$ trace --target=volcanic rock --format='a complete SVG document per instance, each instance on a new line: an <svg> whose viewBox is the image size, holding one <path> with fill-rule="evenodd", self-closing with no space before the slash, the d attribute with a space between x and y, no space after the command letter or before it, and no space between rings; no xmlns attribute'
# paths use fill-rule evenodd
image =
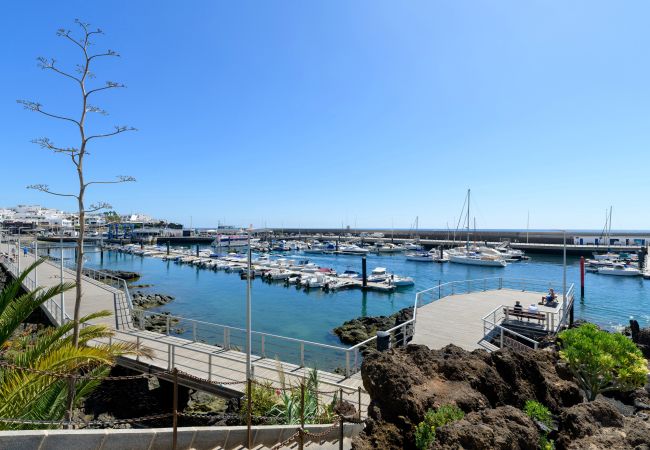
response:
<svg viewBox="0 0 650 450"><path fill-rule="evenodd" d="M511 406L501 406L494 409L489 409L478 412L472 412L460 420L452 422L436 430L436 438L433 449L460 449L527 450L537 450L540 436L534 423L527 415L520 410Z"/></svg>
<svg viewBox="0 0 650 450"><path fill-rule="evenodd" d="M386 352L374 352L366 356L361 368L364 385L372 400L369 415L379 425L368 427L356 442L356 448L363 448L361 441L379 443L386 439L396 443L393 425L402 437L403 448L414 448L413 428L424 418L426 411L447 404L456 405L468 414L466 422L449 436L449 448L453 447L455 442L485 439L498 448L529 448L515 440L512 447L501 447L501 434L519 434L519 428L531 428L529 434L537 436L535 424L509 409L498 409L507 405L521 409L527 400L538 400L556 414L564 407L572 406L582 401L583 397L577 385L567 377L567 373L557 362L557 354L551 350L520 352L507 349L491 353L480 350L469 352L451 344L440 350L432 350L422 345L410 345L406 348L392 349ZM491 426L508 431L494 431L491 435L481 438L482 428ZM496 407L499 412L472 416L468 413L488 411ZM480 421L483 425L474 427L477 436L472 438L466 434ZM387 440L384 448L393 448Z"/></svg>
<svg viewBox="0 0 650 450"><path fill-rule="evenodd" d="M375 316L361 317L344 322L341 326L337 327L333 331L339 338L342 343L350 345L354 345L364 341L374 336L377 331L384 331L409 320L413 317L413 307L405 308L390 316Z"/></svg>
<svg viewBox="0 0 650 450"><path fill-rule="evenodd" d="M576 405L563 411L560 418L560 429L556 443L558 449L574 450L589 448L608 448L617 449L621 448L640 449L650 449L650 424L637 417L624 417L612 404L599 400Z"/></svg>

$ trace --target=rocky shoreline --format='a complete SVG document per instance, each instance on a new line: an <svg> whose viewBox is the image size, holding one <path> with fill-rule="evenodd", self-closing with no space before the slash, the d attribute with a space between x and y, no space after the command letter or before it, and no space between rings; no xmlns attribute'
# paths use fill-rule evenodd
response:
<svg viewBox="0 0 650 450"><path fill-rule="evenodd" d="M368 450L373 448L396 449L415 449L414 427L422 421L427 410L449 404L458 406L466 417L437 428L433 449L481 448L500 449L538 449L543 435L555 441L556 449L613 448L650 449L650 384L629 393L611 392L588 403L554 346L541 350L519 352L507 349L489 353L483 350L467 351L452 345L436 351L417 344L384 352L372 352L365 357L362 366L363 383L371 398L367 428L354 440L353 449ZM527 400L535 400L548 407L554 417L554 425L549 427L532 419L521 410Z"/></svg>
<svg viewBox="0 0 650 450"><path fill-rule="evenodd" d="M389 316L369 316L356 318L345 322L340 326L332 330L339 338L342 343L348 345L355 345L375 336L377 331L384 331L410 320L413 316L413 307L409 307L401 310L396 313Z"/></svg>
<svg viewBox="0 0 650 450"><path fill-rule="evenodd" d="M167 304L175 299L173 296L155 293L149 294L145 293L141 291L135 291L132 295L133 306L144 309L149 309L166 305Z"/></svg>

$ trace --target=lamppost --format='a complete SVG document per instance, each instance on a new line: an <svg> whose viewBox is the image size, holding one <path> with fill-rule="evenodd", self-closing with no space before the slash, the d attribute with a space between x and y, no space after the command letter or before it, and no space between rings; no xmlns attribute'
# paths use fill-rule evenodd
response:
<svg viewBox="0 0 650 450"><path fill-rule="evenodd" d="M63 265L64 261L63 250L63 236L61 233L60 240L60 285L62 285L64 281L64 274ZM65 320L65 299L63 290L61 290L60 297L61 320L60 324L64 326Z"/></svg>
<svg viewBox="0 0 650 450"><path fill-rule="evenodd" d="M251 247L251 233L252 225L250 225L247 231L247 244L248 248L247 263L247 292L246 301L247 299L246 308L246 319L247 323L246 330L246 373L247 381L251 379L252 372L251 361L251 346L252 344L251 333L251 263L252 254Z"/></svg>
<svg viewBox="0 0 650 450"><path fill-rule="evenodd" d="M566 287L567 267L567 251L566 234L566 230L563 230L563 300L566 301Z"/></svg>
<svg viewBox="0 0 650 450"><path fill-rule="evenodd" d="M21 272L20 267L20 262L21 242L21 230L24 229L29 229L32 227L28 227L24 226L22 227L18 227L17 256L17 272L18 270L17 276L20 276Z"/></svg>

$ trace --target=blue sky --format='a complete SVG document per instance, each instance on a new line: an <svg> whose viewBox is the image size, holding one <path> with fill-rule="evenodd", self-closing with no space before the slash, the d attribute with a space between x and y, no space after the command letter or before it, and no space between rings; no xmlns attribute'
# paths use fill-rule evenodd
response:
<svg viewBox="0 0 650 450"><path fill-rule="evenodd" d="M117 49L122 58L103 61L96 66L97 81L123 81L129 88L96 96L95 103L111 112L107 118L93 117L89 125L99 132L120 123L135 126L139 131L95 143L87 160L89 177L104 179L123 173L137 177L137 184L93 188L88 199L108 201L120 212L141 212L197 225L211 225L219 221L260 226L314 226L408 227L418 215L421 228L445 227L457 220L467 188L472 187L478 228L524 228L529 210L531 228L602 228L606 207L614 205L613 228L650 229L648 150L650 139L650 31L647 26L648 2L554 1L244 1L230 2L25 1L4 5L3 44L0 99L1 148L0 206L34 202L73 211L75 203L24 189L27 184L45 183L60 191L74 190L76 179L70 162L29 142L44 135L61 144L74 145L74 130L68 125L22 110L15 99L34 99L56 112L74 112L80 107L70 82L36 68L36 56L55 57L65 67L77 63L75 49L54 34L59 27L74 29L75 17L101 27L106 34L96 40L96 49Z"/></svg>

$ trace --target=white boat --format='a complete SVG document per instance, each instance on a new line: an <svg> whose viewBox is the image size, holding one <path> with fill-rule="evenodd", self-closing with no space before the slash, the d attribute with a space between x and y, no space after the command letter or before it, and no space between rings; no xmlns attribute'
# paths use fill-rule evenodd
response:
<svg viewBox="0 0 650 450"><path fill-rule="evenodd" d="M362 255L368 254L369 250L365 248L362 248L354 244L349 244L351 245L340 246L339 248L339 252L343 254Z"/></svg>
<svg viewBox="0 0 650 450"><path fill-rule="evenodd" d="M360 274L356 271L349 269L339 275L339 278L349 278L353 279L361 277L360 276Z"/></svg>
<svg viewBox="0 0 650 450"><path fill-rule="evenodd" d="M267 277L272 280L284 280L288 279L291 275L291 272L283 270L273 270L267 273Z"/></svg>
<svg viewBox="0 0 650 450"><path fill-rule="evenodd" d="M500 252L492 248L484 247L477 248L475 247L470 247L470 195L471 191L468 188L466 201L467 205L467 239L465 247L459 247L448 251L450 262L469 265L500 267L505 267L507 264Z"/></svg>
<svg viewBox="0 0 650 450"><path fill-rule="evenodd" d="M382 282L389 278L389 274L386 268L382 267L378 267L374 269L373 269L370 275L367 279L367 281L372 282Z"/></svg>
<svg viewBox="0 0 650 450"><path fill-rule="evenodd" d="M615 253L609 252L603 254L599 254L594 252L593 255L595 260L600 261L615 261L619 260L619 255Z"/></svg>
<svg viewBox="0 0 650 450"><path fill-rule="evenodd" d="M314 274L304 278L301 282L301 285L307 288L320 288L324 286L327 281L327 277L319 274Z"/></svg>
<svg viewBox="0 0 650 450"><path fill-rule="evenodd" d="M414 253L416 252L412 253L406 253L406 260L410 261L423 262L434 262L434 255L431 254L426 252L422 252Z"/></svg>
<svg viewBox="0 0 650 450"><path fill-rule="evenodd" d="M403 246L403 248L407 251L421 251L423 250L423 246L417 243L413 242L409 243L405 243Z"/></svg>
<svg viewBox="0 0 650 450"><path fill-rule="evenodd" d="M399 253L405 250L404 249L404 248L393 244L391 243L386 243L379 245L375 246L374 251L381 254L388 254Z"/></svg>
<svg viewBox="0 0 650 450"><path fill-rule="evenodd" d="M622 264L614 264L610 267L601 267L598 269L598 273L603 275L624 276L637 276L641 275L641 271L638 268L630 266L626 266Z"/></svg>
<svg viewBox="0 0 650 450"><path fill-rule="evenodd" d="M504 267L508 264L505 260L501 259L491 256L483 255L481 253L470 251L463 253L455 253L451 254L449 258L450 262L463 264L470 265L489 266L496 267Z"/></svg>
<svg viewBox="0 0 650 450"><path fill-rule="evenodd" d="M399 287L403 287L410 286L414 285L414 279L410 277L394 276L390 281L394 286Z"/></svg>

